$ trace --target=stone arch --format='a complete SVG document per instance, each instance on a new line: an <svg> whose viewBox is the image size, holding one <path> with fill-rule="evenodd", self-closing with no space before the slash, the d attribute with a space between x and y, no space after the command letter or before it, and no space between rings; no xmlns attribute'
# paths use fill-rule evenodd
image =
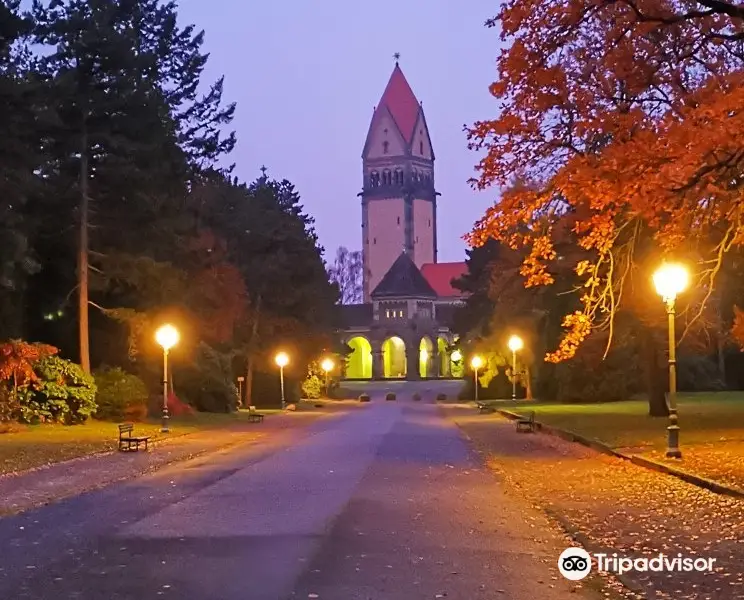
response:
<svg viewBox="0 0 744 600"><path fill-rule="evenodd" d="M439 358L439 375L442 377L451 377L451 361L448 349L449 345L448 340L442 336L437 337L437 346Z"/></svg>
<svg viewBox="0 0 744 600"><path fill-rule="evenodd" d="M434 358L434 347L432 341L427 335L421 338L419 345L419 359L418 364L419 374L421 378L425 378L429 377L430 366L431 362Z"/></svg>
<svg viewBox="0 0 744 600"><path fill-rule="evenodd" d="M369 340L365 337L360 335L352 337L347 341L347 345L353 350L347 357L346 376L347 379L372 379L372 349Z"/></svg>
<svg viewBox="0 0 744 600"><path fill-rule="evenodd" d="M405 342L399 336L390 336L382 343L383 373L383 378L405 378L407 373L407 363Z"/></svg>

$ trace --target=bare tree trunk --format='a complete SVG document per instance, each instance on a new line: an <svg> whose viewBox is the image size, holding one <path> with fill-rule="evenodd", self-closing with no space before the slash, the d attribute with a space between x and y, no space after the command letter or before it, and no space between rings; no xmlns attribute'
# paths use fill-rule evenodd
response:
<svg viewBox="0 0 744 600"><path fill-rule="evenodd" d="M649 416L656 417L663 417L668 416L669 412L666 397L666 383L665 370L660 367L660 351L658 341L655 339L653 330L647 327L642 326L643 361L646 383L646 389L649 406Z"/></svg>
<svg viewBox="0 0 744 600"><path fill-rule="evenodd" d="M86 374L91 372L90 360L89 337L89 240L88 236L89 204L88 186L89 182L88 146L87 125L84 120L82 129L81 144L80 173L80 199L78 265L79 334L80 360L81 367Z"/></svg>
<svg viewBox="0 0 744 600"><path fill-rule="evenodd" d="M525 383L524 381L525 388L526 400L533 400L532 385L532 375L529 366L525 365Z"/></svg>
<svg viewBox="0 0 744 600"><path fill-rule="evenodd" d="M252 325L251 333L248 344L248 349L246 359L246 367L244 397L244 406L248 407L252 405L252 385L254 366L253 356L255 347L255 342L257 338L260 317L261 305L261 294L257 294L255 313Z"/></svg>

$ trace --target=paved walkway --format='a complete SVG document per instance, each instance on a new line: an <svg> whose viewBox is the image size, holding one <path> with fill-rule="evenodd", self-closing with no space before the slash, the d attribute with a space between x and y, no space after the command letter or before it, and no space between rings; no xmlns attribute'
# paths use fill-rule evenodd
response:
<svg viewBox="0 0 744 600"><path fill-rule="evenodd" d="M448 407L445 412L455 420L487 458L489 466L506 480L511 494L527 497L537 505L560 515L596 545L625 556L640 557L664 554L716 558L714 573L634 573L633 577L648 591L648 598L727 600L744 597L744 501L715 494L677 479L545 434L516 434L514 423L496 415L478 415L474 408Z"/></svg>
<svg viewBox="0 0 744 600"><path fill-rule="evenodd" d="M325 600L410 600L444 598L468 600L552 600L596 598L594 594L559 577L555 561L567 540L522 498L505 495L502 485L473 456L455 426L442 419L437 407L431 404L375 401L335 419L321 419L304 430L304 436L264 451L242 446L204 459L173 464L154 473L0 521L0 599L82 599L275 600L314 598Z"/></svg>
<svg viewBox="0 0 744 600"><path fill-rule="evenodd" d="M271 437L276 442L276 437L308 424L321 415L309 412L286 415L272 415L260 424L241 423L227 428L208 430L164 439L152 444L149 452L112 452L92 455L50 465L23 473L0 476L0 515L8 515L143 474L177 461L188 459L202 454L230 448L240 444L254 444Z"/></svg>

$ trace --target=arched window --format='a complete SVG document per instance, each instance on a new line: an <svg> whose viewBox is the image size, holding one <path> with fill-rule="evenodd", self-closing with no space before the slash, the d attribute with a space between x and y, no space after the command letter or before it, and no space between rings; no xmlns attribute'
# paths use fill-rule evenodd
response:
<svg viewBox="0 0 744 600"><path fill-rule="evenodd" d="M424 146L423 141L420 141L420 154L423 155L424 153Z"/></svg>
<svg viewBox="0 0 744 600"><path fill-rule="evenodd" d="M372 171L370 174L370 186L373 187L378 187L379 185L379 173L376 171Z"/></svg>
<svg viewBox="0 0 744 600"><path fill-rule="evenodd" d="M388 154L389 148L389 142L387 141L383 141L383 152L384 154Z"/></svg>
<svg viewBox="0 0 744 600"><path fill-rule="evenodd" d="M391 174L390 170L386 169L384 169L382 177L383 185L390 185L391 181Z"/></svg>

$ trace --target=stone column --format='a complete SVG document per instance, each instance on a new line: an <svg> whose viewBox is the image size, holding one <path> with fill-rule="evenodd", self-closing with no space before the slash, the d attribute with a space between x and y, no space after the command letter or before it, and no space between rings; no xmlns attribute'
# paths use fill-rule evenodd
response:
<svg viewBox="0 0 744 600"><path fill-rule="evenodd" d="M384 375L383 355L381 346L377 343L374 343L372 349L372 380L378 380L383 379Z"/></svg>
<svg viewBox="0 0 744 600"><path fill-rule="evenodd" d="M440 372L440 358L437 346L435 344L432 354L429 358L429 361L427 365L428 377L435 378L441 377L442 375Z"/></svg>
<svg viewBox="0 0 744 600"><path fill-rule="evenodd" d="M410 339L406 341L406 353L407 371L406 380L412 381L421 380L419 369L419 348L417 344L413 343Z"/></svg>

